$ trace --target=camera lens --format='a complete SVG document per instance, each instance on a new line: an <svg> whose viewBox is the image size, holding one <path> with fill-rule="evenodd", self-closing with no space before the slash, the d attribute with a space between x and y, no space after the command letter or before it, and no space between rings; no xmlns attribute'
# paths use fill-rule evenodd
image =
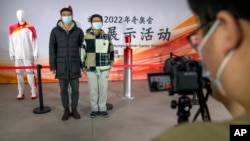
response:
<svg viewBox="0 0 250 141"><path fill-rule="evenodd" d="M196 70L196 66L195 62L187 62L186 69L187 70Z"/></svg>

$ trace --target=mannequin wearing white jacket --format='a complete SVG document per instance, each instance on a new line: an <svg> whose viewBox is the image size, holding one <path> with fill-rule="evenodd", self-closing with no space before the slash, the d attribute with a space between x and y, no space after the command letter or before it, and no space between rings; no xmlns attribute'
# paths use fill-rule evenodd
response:
<svg viewBox="0 0 250 141"><path fill-rule="evenodd" d="M37 37L35 28L31 25L26 22L25 19L25 15L23 10L19 10L16 12L17 20L18 18L18 23L11 25L9 29L9 51L10 59L15 62L15 66L20 66L18 67L27 66L34 66L34 61L37 61L38 57ZM17 80L18 84L18 92L17 99L20 100L24 98L24 70L26 71L28 83L31 88L31 99L36 99L37 97L36 92L35 77L33 69L16 69Z"/></svg>

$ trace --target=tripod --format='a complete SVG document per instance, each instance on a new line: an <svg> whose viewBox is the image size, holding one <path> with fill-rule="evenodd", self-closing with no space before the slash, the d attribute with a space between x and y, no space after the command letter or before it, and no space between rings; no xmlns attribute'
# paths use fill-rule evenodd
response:
<svg viewBox="0 0 250 141"><path fill-rule="evenodd" d="M190 111L192 107L192 101L187 95L189 94L182 92L180 97L179 98L178 102L174 100L171 103L171 108L173 109L177 108L178 124L189 121ZM211 89L209 88L207 88L207 94L208 95L204 96L202 89L193 91L196 93L196 94L198 98L198 102L200 106L198 111L197 112L194 117L193 122L196 120L200 113L202 117L203 122L204 121L211 121L210 116L207 104L206 103L206 102L211 91Z"/></svg>
<svg viewBox="0 0 250 141"><path fill-rule="evenodd" d="M178 120L178 124L185 122L188 122L189 120L188 121L190 114L191 116L190 111L192 107L191 100L188 96L184 95L183 94L180 98L179 96L178 104L177 101L173 100L171 103L171 108L176 109L174 108L178 107L177 112Z"/></svg>

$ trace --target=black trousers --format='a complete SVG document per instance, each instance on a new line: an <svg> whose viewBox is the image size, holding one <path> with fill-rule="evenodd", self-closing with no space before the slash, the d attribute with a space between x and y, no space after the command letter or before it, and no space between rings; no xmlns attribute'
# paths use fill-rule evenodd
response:
<svg viewBox="0 0 250 141"><path fill-rule="evenodd" d="M64 108L69 108L70 104L69 99L69 91L68 89L70 84L71 90L71 106L73 107L77 107L79 98L79 80L78 78L76 79L59 79L60 88L60 92L62 105Z"/></svg>

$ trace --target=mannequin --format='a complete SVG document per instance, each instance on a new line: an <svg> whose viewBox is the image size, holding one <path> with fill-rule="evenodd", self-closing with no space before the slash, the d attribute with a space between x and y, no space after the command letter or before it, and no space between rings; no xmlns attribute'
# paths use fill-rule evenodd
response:
<svg viewBox="0 0 250 141"><path fill-rule="evenodd" d="M18 22L14 24L9 27L9 51L10 59L16 64L14 65L19 67L26 66L34 66L34 62L37 61L38 57L37 37L36 32L34 26L26 22L25 18L25 14L23 10L17 10L16 14ZM24 99L24 71L26 71L27 77L28 82L31 89L31 99L36 99L37 97L36 93L35 76L33 69L16 69L17 80L18 84L18 92L17 99L19 100Z"/></svg>

